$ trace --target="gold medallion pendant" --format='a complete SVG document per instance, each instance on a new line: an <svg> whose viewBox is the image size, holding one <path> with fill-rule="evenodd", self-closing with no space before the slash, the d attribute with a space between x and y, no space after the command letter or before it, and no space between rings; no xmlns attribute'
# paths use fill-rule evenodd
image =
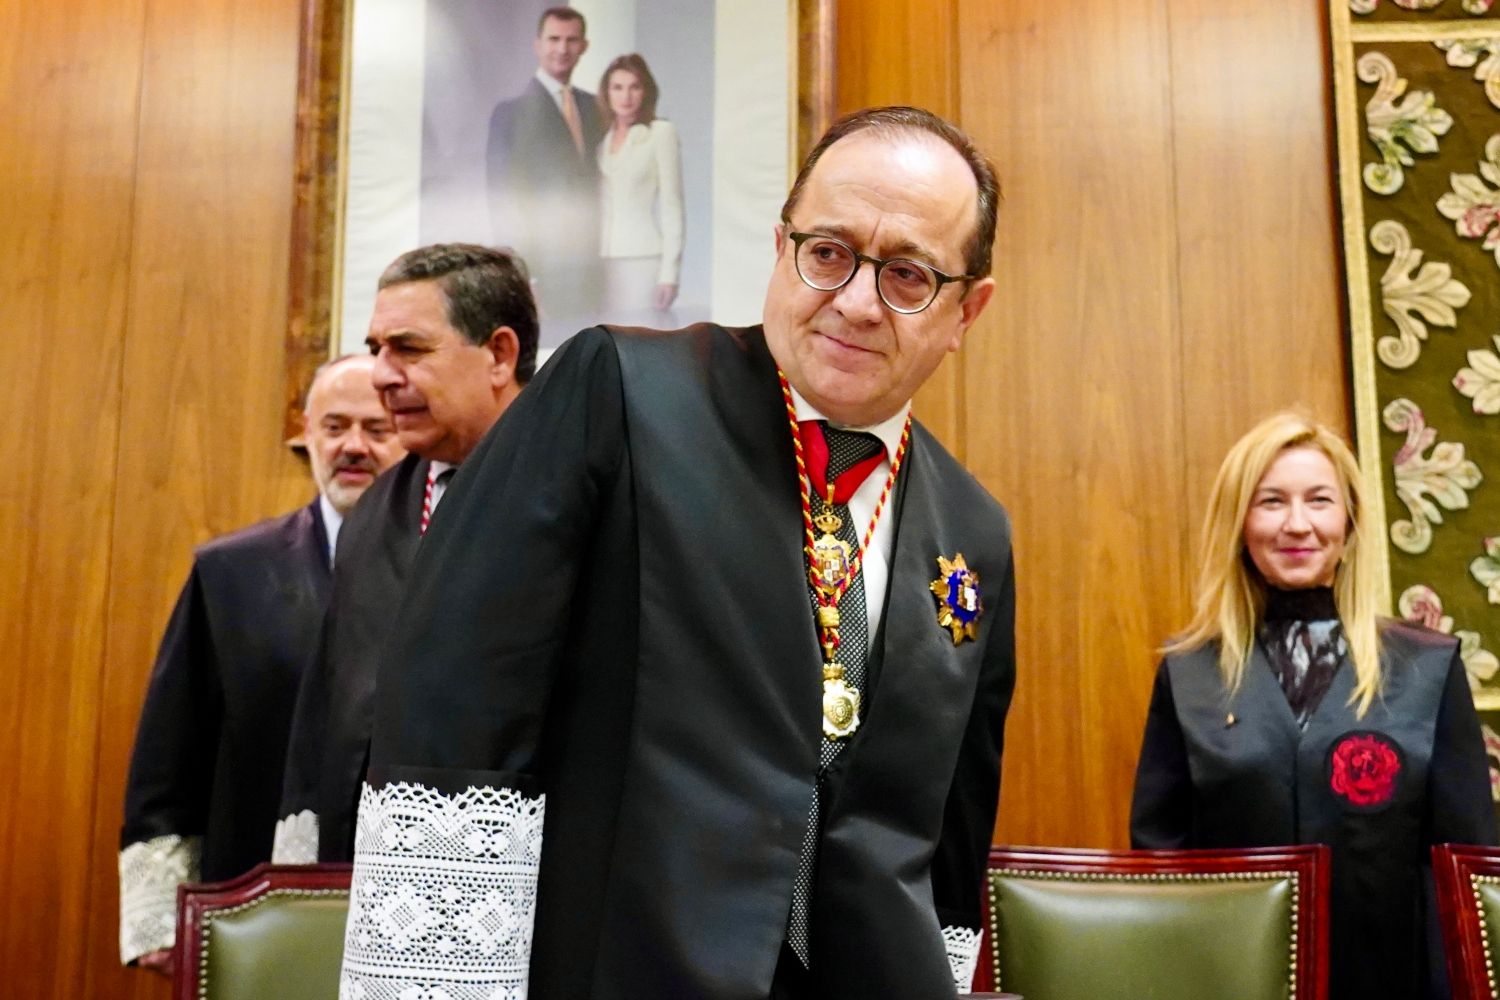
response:
<svg viewBox="0 0 1500 1000"><path fill-rule="evenodd" d="M829 663L824 666L823 697L822 701L823 717L823 734L830 739L840 739L852 735L859 726L860 691L845 684L843 677L844 667L838 663Z"/></svg>

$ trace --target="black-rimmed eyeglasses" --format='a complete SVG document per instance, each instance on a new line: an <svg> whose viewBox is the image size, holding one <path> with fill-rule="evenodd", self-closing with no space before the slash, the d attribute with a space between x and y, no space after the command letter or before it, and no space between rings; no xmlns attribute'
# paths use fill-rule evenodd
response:
<svg viewBox="0 0 1500 1000"><path fill-rule="evenodd" d="M799 276L808 286L821 291L836 291L852 281L861 264L868 263L875 268L875 286L880 299L894 312L914 315L928 308L946 283L975 280L973 275L948 275L922 262L906 258L881 259L859 253L842 240L821 234L791 232L786 235L795 246L794 262Z"/></svg>

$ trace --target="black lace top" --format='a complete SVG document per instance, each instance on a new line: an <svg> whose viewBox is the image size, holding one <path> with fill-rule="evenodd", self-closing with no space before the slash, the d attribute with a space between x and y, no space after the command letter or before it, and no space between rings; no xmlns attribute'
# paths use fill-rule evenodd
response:
<svg viewBox="0 0 1500 1000"><path fill-rule="evenodd" d="M1347 649L1330 587L1285 591L1269 588L1259 639L1298 723L1304 729L1328 688Z"/></svg>

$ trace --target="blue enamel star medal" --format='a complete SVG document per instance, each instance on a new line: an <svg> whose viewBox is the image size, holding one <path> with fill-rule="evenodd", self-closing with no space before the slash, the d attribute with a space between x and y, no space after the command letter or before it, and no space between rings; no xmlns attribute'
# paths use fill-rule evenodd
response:
<svg viewBox="0 0 1500 1000"><path fill-rule="evenodd" d="M950 630L954 644L958 645L966 638L977 639L977 622L983 610L978 575L967 567L962 553L956 553L952 560L939 556L937 560L941 575L929 585L937 601L937 622L939 626Z"/></svg>

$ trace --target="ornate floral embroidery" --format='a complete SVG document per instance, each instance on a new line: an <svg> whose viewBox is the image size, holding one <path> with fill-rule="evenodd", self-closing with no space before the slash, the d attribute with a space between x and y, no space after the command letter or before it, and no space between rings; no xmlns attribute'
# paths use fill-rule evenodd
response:
<svg viewBox="0 0 1500 1000"><path fill-rule="evenodd" d="M1490 604L1500 604L1500 536L1490 536L1483 540L1485 555L1475 559L1470 563L1469 570L1474 579L1487 589L1487 599Z"/></svg>
<svg viewBox="0 0 1500 1000"><path fill-rule="evenodd" d="M1461 368L1453 378L1452 384L1461 394L1473 400L1472 408L1476 414L1493 415L1500 412L1500 357L1494 352L1483 350L1472 350L1467 353L1469 366ZM1493 341L1500 349L1500 336L1495 336Z"/></svg>
<svg viewBox="0 0 1500 1000"><path fill-rule="evenodd" d="M277 821L274 832L271 861L278 864L311 864L317 862L318 850L319 822L317 814L310 810L303 810Z"/></svg>
<svg viewBox="0 0 1500 1000"><path fill-rule="evenodd" d="M1403 619L1455 637L1460 643L1459 651L1471 690L1478 690L1482 682L1492 679L1500 669L1500 658L1483 648L1479 633L1468 630L1455 630L1453 617L1445 615L1441 598L1431 587L1419 584L1410 587L1398 598L1398 612Z"/></svg>
<svg viewBox="0 0 1500 1000"><path fill-rule="evenodd" d="M1438 152L1437 136L1446 134L1453 124L1452 116L1436 106L1434 94L1425 90L1406 93L1407 81L1398 76L1395 66L1385 54L1371 51L1359 58L1356 71L1361 81L1377 84L1376 92L1366 105L1366 127L1369 138L1381 155L1381 162L1366 164L1363 171L1364 181L1373 192L1389 195L1398 191L1404 183L1404 167L1415 166L1412 152L1428 154ZM1398 105L1394 102L1404 94L1406 98Z"/></svg>
<svg viewBox="0 0 1500 1000"><path fill-rule="evenodd" d="M1452 618L1445 615L1441 598L1432 588L1424 585L1414 585L1402 593L1398 599L1398 612L1403 620L1443 633L1450 633L1454 623Z"/></svg>
<svg viewBox="0 0 1500 1000"><path fill-rule="evenodd" d="M379 790L363 787L356 832L355 857L340 1000L522 1000L526 997L544 813L544 796L530 799L514 790L476 786L450 797L420 784L397 783Z"/></svg>
<svg viewBox="0 0 1500 1000"><path fill-rule="evenodd" d="M1482 737L1489 765L1489 772L1492 800L1500 804L1500 737L1488 724L1481 722Z"/></svg>
<svg viewBox="0 0 1500 1000"><path fill-rule="evenodd" d="M1483 178L1470 174L1450 174L1451 191L1438 199L1437 208L1444 216L1455 221L1455 232L1467 239L1482 239L1482 248L1493 253L1500 266L1500 190L1492 190L1485 182L1500 187L1500 132L1489 138L1485 146L1485 160L1480 162L1478 169Z"/></svg>
<svg viewBox="0 0 1500 1000"><path fill-rule="evenodd" d="M1392 0L1397 6L1406 10L1421 11L1431 10L1442 5L1446 0ZM1487 12L1493 4L1495 0L1462 0L1462 9L1470 15L1479 16ZM1357 14L1368 14L1377 9L1380 0L1350 0L1350 9Z"/></svg>
<svg viewBox="0 0 1500 1000"><path fill-rule="evenodd" d="M1375 224L1370 231L1370 242L1378 252L1392 256L1392 260L1381 279L1383 310L1396 325L1398 337L1383 336L1376 347L1380 360L1393 369L1407 368L1418 359L1422 343L1427 337L1426 321L1438 326L1453 327L1457 323L1456 309L1465 306L1471 298L1469 289L1452 277L1451 267L1445 262L1422 263L1423 251L1414 248L1408 230L1397 221L1384 220Z"/></svg>
<svg viewBox="0 0 1500 1000"><path fill-rule="evenodd" d="M1393 798L1403 763L1400 747L1390 737L1374 732L1354 732L1344 736L1330 751L1328 767L1330 789L1348 804L1362 811L1372 811L1386 805Z"/></svg>
<svg viewBox="0 0 1500 1000"><path fill-rule="evenodd" d="M1419 11L1424 11L1433 9L1441 5L1446 0L1392 0L1397 6L1406 10ZM1350 0L1350 9L1357 14L1370 14L1378 7L1380 0ZM1464 9L1472 13L1471 5L1483 4L1487 5L1494 0L1464 0Z"/></svg>
<svg viewBox="0 0 1500 1000"><path fill-rule="evenodd" d="M121 851L118 859L120 884L120 943L122 962L130 962L150 952L171 947L175 940L176 898L178 884L198 880L200 871L201 838L164 835L146 841L130 844Z"/></svg>
<svg viewBox="0 0 1500 1000"><path fill-rule="evenodd" d="M969 994L972 990L972 982L977 963L982 932L978 929L973 929L957 926L945 926L942 930L945 947L952 972L956 989L959 994Z"/></svg>
<svg viewBox="0 0 1500 1000"><path fill-rule="evenodd" d="M1434 45L1445 52L1448 66L1463 68L1475 67L1474 79L1483 82L1486 96L1495 107L1500 108L1500 37L1471 39L1446 39L1434 41ZM1488 9L1492 0L1484 0L1484 9Z"/></svg>
<svg viewBox="0 0 1500 1000"><path fill-rule="evenodd" d="M1476 487L1484 478L1476 464L1465 459L1463 444L1447 442L1435 444L1437 432L1426 426L1421 410L1408 399L1400 398L1389 403L1382 412L1384 422L1390 430L1406 433L1406 441L1393 458L1397 495L1412 515L1410 521L1396 520L1390 527L1391 542L1403 551L1414 554L1425 552L1431 545L1433 524L1443 523L1438 504L1449 510L1464 509L1468 506L1467 491ZM1433 449L1429 458L1421 455L1430 445Z"/></svg>
<svg viewBox="0 0 1500 1000"><path fill-rule="evenodd" d="M1474 631L1458 629L1452 633L1460 642L1459 654L1464 666L1471 691L1479 690L1483 681L1491 680L1500 669L1500 658L1483 648L1480 634Z"/></svg>

